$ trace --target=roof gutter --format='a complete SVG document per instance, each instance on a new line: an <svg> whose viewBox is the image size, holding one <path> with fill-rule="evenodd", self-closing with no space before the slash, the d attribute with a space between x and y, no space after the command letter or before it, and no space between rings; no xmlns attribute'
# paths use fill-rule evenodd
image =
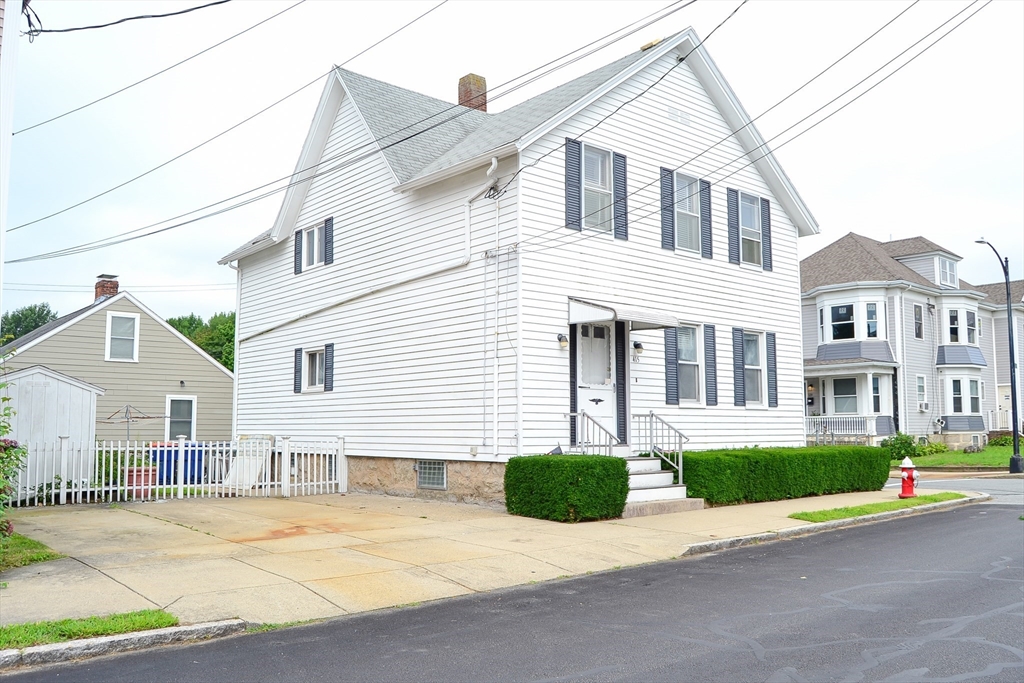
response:
<svg viewBox="0 0 1024 683"><path fill-rule="evenodd" d="M510 142L489 151L466 160L444 169L396 185L392 190L397 193L403 193L424 187L455 176L478 167L484 164L518 152L517 142Z"/></svg>

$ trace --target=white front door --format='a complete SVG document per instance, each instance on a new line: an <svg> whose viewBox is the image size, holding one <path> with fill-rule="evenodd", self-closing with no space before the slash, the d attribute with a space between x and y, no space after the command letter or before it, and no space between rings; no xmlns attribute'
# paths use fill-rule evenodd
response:
<svg viewBox="0 0 1024 683"><path fill-rule="evenodd" d="M616 387L615 382L616 370L614 324L578 324L577 329L577 409L591 417L612 435L617 435L616 410Z"/></svg>

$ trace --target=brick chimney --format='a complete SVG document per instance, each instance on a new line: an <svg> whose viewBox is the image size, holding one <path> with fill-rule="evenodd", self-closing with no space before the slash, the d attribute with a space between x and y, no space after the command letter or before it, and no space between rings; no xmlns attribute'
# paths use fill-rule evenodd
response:
<svg viewBox="0 0 1024 683"><path fill-rule="evenodd" d="M101 274L97 276L97 281L95 284L95 300L99 300L102 298L111 297L118 294L119 287L117 275Z"/></svg>
<svg viewBox="0 0 1024 683"><path fill-rule="evenodd" d="M486 80L484 77L471 73L459 79L458 93L459 95L459 104L466 107L477 109L484 112L487 112L487 93Z"/></svg>

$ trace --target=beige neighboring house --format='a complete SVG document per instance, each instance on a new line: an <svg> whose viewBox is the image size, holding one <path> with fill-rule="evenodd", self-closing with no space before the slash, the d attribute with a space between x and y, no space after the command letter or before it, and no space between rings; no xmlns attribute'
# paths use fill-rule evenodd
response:
<svg viewBox="0 0 1024 683"><path fill-rule="evenodd" d="M192 441L226 440L231 439L233 374L127 292L119 292L116 276L99 276L95 287L96 297L92 304L55 320L1 347L8 372L39 365L102 388L105 392L96 399L96 439L106 441L126 440L129 431L131 440L162 441L184 434ZM139 420L128 423L123 420L126 405Z"/></svg>

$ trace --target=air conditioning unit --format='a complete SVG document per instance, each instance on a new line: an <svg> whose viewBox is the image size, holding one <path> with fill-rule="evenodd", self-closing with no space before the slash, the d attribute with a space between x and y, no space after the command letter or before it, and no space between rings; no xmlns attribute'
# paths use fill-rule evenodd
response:
<svg viewBox="0 0 1024 683"><path fill-rule="evenodd" d="M918 404L918 408L919 412L927 412L929 409L929 403L927 402L919 402Z"/></svg>

